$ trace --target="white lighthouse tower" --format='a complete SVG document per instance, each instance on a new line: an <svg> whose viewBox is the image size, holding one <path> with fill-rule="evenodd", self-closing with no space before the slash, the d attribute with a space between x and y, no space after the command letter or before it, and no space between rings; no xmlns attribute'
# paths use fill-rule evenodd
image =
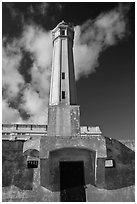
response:
<svg viewBox="0 0 137 204"><path fill-rule="evenodd" d="M73 26L62 21L62 22L57 25L52 31L53 39L53 47L52 70L51 77L50 98L49 102L48 125L48 136L75 136L80 134L80 124L79 111L79 107L77 104L76 90L75 77L74 69L73 54L73 48L74 30Z"/></svg>

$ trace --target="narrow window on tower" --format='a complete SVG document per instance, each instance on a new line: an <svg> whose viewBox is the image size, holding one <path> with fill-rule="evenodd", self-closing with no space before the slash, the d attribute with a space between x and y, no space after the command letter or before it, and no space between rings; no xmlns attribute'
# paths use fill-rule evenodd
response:
<svg viewBox="0 0 137 204"><path fill-rule="evenodd" d="M62 99L65 99L65 91L62 91Z"/></svg>
<svg viewBox="0 0 137 204"><path fill-rule="evenodd" d="M61 30L60 33L61 35L65 35L65 30Z"/></svg>
<svg viewBox="0 0 137 204"><path fill-rule="evenodd" d="M65 72L62 72L62 79L65 79Z"/></svg>

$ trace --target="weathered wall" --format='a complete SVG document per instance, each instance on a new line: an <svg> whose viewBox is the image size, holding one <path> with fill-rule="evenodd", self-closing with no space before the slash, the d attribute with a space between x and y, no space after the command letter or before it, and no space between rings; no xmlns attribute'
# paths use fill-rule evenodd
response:
<svg viewBox="0 0 137 204"><path fill-rule="evenodd" d="M40 158L48 158L49 156L49 152L55 150L62 148L67 148L71 147L78 148L84 148L98 152L97 153L97 158L103 158L107 157L106 146L106 142L104 137L102 136L79 136L77 137L67 136L65 137L41 137Z"/></svg>
<svg viewBox="0 0 137 204"><path fill-rule="evenodd" d="M86 193L86 197L88 202L134 202L135 200L135 187L133 186L131 186L114 190L99 189L93 186L89 185L87 188Z"/></svg>
<svg viewBox="0 0 137 204"><path fill-rule="evenodd" d="M58 192L54 192L50 191L47 189L40 186L39 188L32 191L28 190L22 190L14 186L9 186L11 187L7 187L3 188L3 201L6 202L59 202L60 200L60 193ZM123 188L115 190L111 190L99 189L94 186L90 185L88 185L86 191L86 201L91 202L134 202L135 200L135 187L133 186Z"/></svg>
<svg viewBox="0 0 137 204"><path fill-rule="evenodd" d="M112 190L113 189L117 189L134 185L135 181L135 152L130 149L129 148L118 141L113 139L107 138L106 139L107 158L108 159L113 159L114 161L114 167L112 168L110 167L109 169L108 166L105 170L105 177L106 189Z"/></svg>
<svg viewBox="0 0 137 204"><path fill-rule="evenodd" d="M134 158L135 156L133 151L121 143L113 139L95 136L89 136L85 137L69 137L65 138L51 137L53 138L43 137L42 142L42 148L39 165L39 168L35 169L26 169L26 163L27 155L39 157L38 151L27 150L23 155L23 141L3 141L3 201L31 201L35 202L44 201L46 202L51 201L60 201L59 183L58 168L59 161L63 159L70 160L82 159L85 163L85 168L87 168L86 175L86 199L91 202L94 201L102 202L119 201L127 202L134 201ZM94 183L94 179L87 175L94 172L93 168L94 164L95 154L97 157L96 184ZM115 167L105 168L105 159L113 159L115 163ZM41 176L41 181L38 181Z"/></svg>
<svg viewBox="0 0 137 204"><path fill-rule="evenodd" d="M95 185L95 158L96 154L94 151L90 151L85 149L71 148L62 148L64 149L55 150L51 152L50 151L50 155L48 159L42 159L41 162L41 185L46 188L52 191L60 191L60 178L59 165L60 161L83 161L84 163L85 180L85 184L87 185L90 184ZM46 172L42 170L46 168Z"/></svg>
<svg viewBox="0 0 137 204"><path fill-rule="evenodd" d="M73 106L61 104L59 105L55 106L49 106L48 115L48 130L47 132L48 136L54 137L57 136L68 137L69 135L74 136L80 136L80 113L79 106Z"/></svg>
<svg viewBox="0 0 137 204"><path fill-rule="evenodd" d="M26 156L23 156L23 146L24 142L22 141L3 141L2 144L2 183L3 187L14 185L20 188L21 189L28 189L28 190L32 189L33 175L33 169L30 169L26 168Z"/></svg>
<svg viewBox="0 0 137 204"><path fill-rule="evenodd" d="M20 190L22 189L15 187L17 186L11 186L9 187L4 187L3 190L3 194L2 198L3 202L56 202L60 201L60 193L58 192L54 192L50 191L47 189L40 186L36 189L32 191L33 190Z"/></svg>

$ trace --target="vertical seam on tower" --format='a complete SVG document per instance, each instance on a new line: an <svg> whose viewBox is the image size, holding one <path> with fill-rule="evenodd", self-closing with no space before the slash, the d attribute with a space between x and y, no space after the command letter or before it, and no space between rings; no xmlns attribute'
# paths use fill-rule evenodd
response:
<svg viewBox="0 0 137 204"><path fill-rule="evenodd" d="M49 101L48 105L52 105L52 96L53 82L53 78L51 77L50 82L50 94ZM55 53L54 46L54 40L53 43L53 47L52 60L54 60ZM54 68L53 67L53 63L52 61L51 74L51 75L52 76Z"/></svg>
<svg viewBox="0 0 137 204"><path fill-rule="evenodd" d="M70 66L69 61L69 36L67 39L67 51L68 57L67 55L68 61L68 77L69 81L68 79L69 87L69 91L68 89L69 95L69 105L71 105L71 100L70 87L70 68L69 64Z"/></svg>
<svg viewBox="0 0 137 204"><path fill-rule="evenodd" d="M59 101L61 101L62 100L61 95L62 91L61 86L61 82L62 78L61 77L62 63L62 39L60 37L60 88L59 97Z"/></svg>
<svg viewBox="0 0 137 204"><path fill-rule="evenodd" d="M69 88L68 92L69 96L69 100L67 101L69 101L69 105L71 105L71 99L70 86L70 69L69 56L70 55L69 50L69 35L67 38L67 56L68 70L68 80L69 78L68 83L69 83L68 86L69 87L68 90Z"/></svg>

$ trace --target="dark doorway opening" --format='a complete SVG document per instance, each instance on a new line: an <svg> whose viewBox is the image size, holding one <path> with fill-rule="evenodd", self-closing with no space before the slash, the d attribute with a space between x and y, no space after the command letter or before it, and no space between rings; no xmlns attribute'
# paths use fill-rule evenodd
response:
<svg viewBox="0 0 137 204"><path fill-rule="evenodd" d="M62 202L84 202L86 201L85 186L84 169L84 162L82 161L66 161L64 162L60 162L60 197Z"/></svg>

